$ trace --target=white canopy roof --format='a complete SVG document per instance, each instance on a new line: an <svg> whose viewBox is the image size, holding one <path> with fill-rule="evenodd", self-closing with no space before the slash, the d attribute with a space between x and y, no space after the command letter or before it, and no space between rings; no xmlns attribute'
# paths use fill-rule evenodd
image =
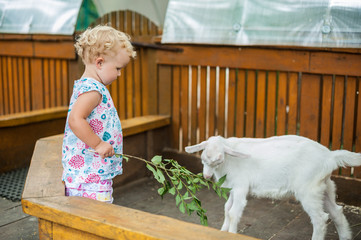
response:
<svg viewBox="0 0 361 240"><path fill-rule="evenodd" d="M170 0L168 6L163 32L162 43L188 43L211 44L252 45L283 45L333 47L361 47L361 0L355 0L239 0L204 0L200 1L188 0Z"/></svg>
<svg viewBox="0 0 361 240"><path fill-rule="evenodd" d="M98 12L99 16L118 10L130 10L135 11L147 17L157 25L163 29L162 43L168 43L223 44L236 45L277 45L300 46L361 48L361 0L224 0L93 0ZM37 33L70 35L74 33L79 10L82 4L82 0L0 0L0 33Z"/></svg>
<svg viewBox="0 0 361 240"><path fill-rule="evenodd" d="M49 34L72 35L74 32L78 14L82 1L83 0L0 0L0 32L5 33L16 33L27 34L40 33Z"/></svg>

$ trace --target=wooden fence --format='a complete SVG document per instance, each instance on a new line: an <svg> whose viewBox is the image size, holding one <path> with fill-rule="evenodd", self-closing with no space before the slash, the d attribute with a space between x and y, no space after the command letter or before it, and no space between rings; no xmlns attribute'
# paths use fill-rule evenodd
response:
<svg viewBox="0 0 361 240"><path fill-rule="evenodd" d="M25 35L0 34L0 116L68 105L74 81L82 75L83 65L76 56L74 46L74 36ZM152 61L152 51L151 41L162 32L151 21L137 13L128 11L112 12L100 18L95 24L109 24L118 29L127 33L132 36L132 40L137 50L137 58L128 65L119 79L112 84L109 88L121 119L131 118L148 114L152 111L147 100L152 82L156 73L156 69L154 63L152 68L148 62Z"/></svg>
<svg viewBox="0 0 361 240"><path fill-rule="evenodd" d="M146 18L136 13L128 11L121 11L108 14L99 19L96 24L108 24L131 35L138 52L137 60L131 61L119 79L109 87L121 119L129 118L151 114L168 114L172 116L172 147L182 151L186 145L197 143L213 135L248 137L264 137L287 134L297 134L311 138L332 149L346 149L354 151L361 151L361 101L360 97L361 57L361 49L282 48L269 47L182 45L166 45L158 43L161 30ZM20 36L2 34L0 38L0 115L67 105L69 100L73 81L82 74L82 65L75 55L73 44L73 36ZM341 170L341 175L361 178L361 168Z"/></svg>
<svg viewBox="0 0 361 240"><path fill-rule="evenodd" d="M183 152L185 146L197 143L213 135L245 137L267 137L276 135L293 134L301 135L315 140L332 149L344 149L361 152L361 100L360 96L361 54L356 49L348 52L325 51L321 49L297 49L250 47L231 47L174 45L173 47L182 48L183 52L172 53L158 52L157 59L159 71L158 77L159 93L159 113L171 113L172 119L173 147ZM340 170L341 175L361 178L361 167L349 168Z"/></svg>
<svg viewBox="0 0 361 240"><path fill-rule="evenodd" d="M0 34L0 116L5 115L61 106L65 106L68 104L70 87L69 86L69 62L75 59L75 55L72 36L62 36L26 35Z"/></svg>

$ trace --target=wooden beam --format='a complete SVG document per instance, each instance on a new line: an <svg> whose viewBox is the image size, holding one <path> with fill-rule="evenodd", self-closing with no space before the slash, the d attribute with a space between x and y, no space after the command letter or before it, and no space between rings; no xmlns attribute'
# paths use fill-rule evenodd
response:
<svg viewBox="0 0 361 240"><path fill-rule="evenodd" d="M0 40L29 40L48 41L73 41L74 39L73 35L66 35L40 34L17 34L1 33L0 36Z"/></svg>
<svg viewBox="0 0 361 240"><path fill-rule="evenodd" d="M296 49L272 48L268 47L232 46L180 45L171 45L177 48L183 49L183 52L179 52L157 51L157 63L167 65L196 65L207 66L252 69L310 73L325 74L337 74L355 76L361 76L361 55L359 51L349 52L335 52L325 51L321 49L304 48Z"/></svg>
<svg viewBox="0 0 361 240"><path fill-rule="evenodd" d="M166 126L170 124L170 116L166 115L165 116L157 115L147 115L145 116L137 117L129 119L121 120L122 127L124 136L128 136L147 131L157 128Z"/></svg>
<svg viewBox="0 0 361 240"><path fill-rule="evenodd" d="M335 74L353 76L361 76L361 54L338 53L322 52L312 52L310 55L310 66L309 71L312 72L324 74Z"/></svg>
<svg viewBox="0 0 361 240"><path fill-rule="evenodd" d="M309 62L309 53L306 51L286 50L270 49L244 47L206 46L187 46L184 45L180 46L175 46L183 49L183 52L175 52L157 51L157 63L160 64L185 65L195 65L219 67L240 68L268 70L293 71L307 71Z"/></svg>
<svg viewBox="0 0 361 240"><path fill-rule="evenodd" d="M76 55L73 41L44 41L22 40L0 40L0 55L9 56L31 57L48 58L73 59L76 59Z"/></svg>
<svg viewBox="0 0 361 240"><path fill-rule="evenodd" d="M0 128L3 127L12 127L32 123L55 119L64 118L67 116L68 109L67 105L62 107L57 107L45 109L37 110L26 112L11 114L0 116Z"/></svg>

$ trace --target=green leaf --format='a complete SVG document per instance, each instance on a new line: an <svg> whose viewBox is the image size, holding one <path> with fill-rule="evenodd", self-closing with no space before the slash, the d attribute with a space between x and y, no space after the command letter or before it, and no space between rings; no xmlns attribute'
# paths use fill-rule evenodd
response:
<svg viewBox="0 0 361 240"><path fill-rule="evenodd" d="M162 161L162 157L157 155L158 156L154 156L151 161L153 163L156 165L159 165Z"/></svg>
<svg viewBox="0 0 361 240"><path fill-rule="evenodd" d="M152 166L147 163L146 166L149 170L153 173L154 177L158 182L163 184L165 180L163 175L159 169L155 170ZM160 171L161 175L160 177L159 173Z"/></svg>
<svg viewBox="0 0 361 240"><path fill-rule="evenodd" d="M233 189L229 188L221 188L222 193L222 197L226 200L228 200L228 196L229 192Z"/></svg>
<svg viewBox="0 0 361 240"><path fill-rule="evenodd" d="M175 195L175 190L176 192L175 187L171 187L173 188L169 189L169 193L173 195Z"/></svg>
<svg viewBox="0 0 361 240"><path fill-rule="evenodd" d="M156 171L152 166L147 163L146 166L153 174L156 179L158 178Z"/></svg>
<svg viewBox="0 0 361 240"><path fill-rule="evenodd" d="M189 186L189 189L195 194L196 193L196 189L195 186Z"/></svg>
<svg viewBox="0 0 361 240"><path fill-rule="evenodd" d="M199 208L196 202L194 201L190 202L192 203L187 204L187 208L194 211L199 209Z"/></svg>
<svg viewBox="0 0 361 240"><path fill-rule="evenodd" d="M184 215L185 211L185 207L183 202L179 205L179 209L181 213L182 212Z"/></svg>
<svg viewBox="0 0 361 240"><path fill-rule="evenodd" d="M179 206L177 205L181 202L181 198L179 194L176 196L176 206Z"/></svg>
<svg viewBox="0 0 361 240"><path fill-rule="evenodd" d="M224 176L220 178L216 184L217 186L221 186L225 181L226 179L226 175L224 175Z"/></svg>
<svg viewBox="0 0 361 240"><path fill-rule="evenodd" d="M201 179L200 178L200 183L205 186L208 187L209 190L209 186L208 182L206 182Z"/></svg>
<svg viewBox="0 0 361 240"><path fill-rule="evenodd" d="M201 181L200 180L199 178L194 178L193 181L193 183L197 183Z"/></svg>
<svg viewBox="0 0 361 240"><path fill-rule="evenodd" d="M208 226L207 216L205 215L200 216L201 218L201 224L204 226Z"/></svg>
<svg viewBox="0 0 361 240"><path fill-rule="evenodd" d="M217 195L221 198L222 197L222 193L220 189L218 187L216 190Z"/></svg>
<svg viewBox="0 0 361 240"><path fill-rule="evenodd" d="M165 194L165 190L164 187L162 187L158 189L158 194L162 196Z"/></svg>
<svg viewBox="0 0 361 240"><path fill-rule="evenodd" d="M188 194L189 196L188 191L183 195L183 199L186 200L192 198L188 196Z"/></svg>
<svg viewBox="0 0 361 240"><path fill-rule="evenodd" d="M228 200L228 196L226 192L222 191L222 197L226 200Z"/></svg>
<svg viewBox="0 0 361 240"><path fill-rule="evenodd" d="M172 180L173 185L177 186L179 182L178 180Z"/></svg>
<svg viewBox="0 0 361 240"><path fill-rule="evenodd" d="M165 179L165 178L161 170L159 169L157 169L157 173L159 180L160 183L164 183Z"/></svg>
<svg viewBox="0 0 361 240"><path fill-rule="evenodd" d="M181 190L183 186L182 182L180 181L178 186L177 187L178 190Z"/></svg>
<svg viewBox="0 0 361 240"><path fill-rule="evenodd" d="M201 207L201 202L198 198L194 197L193 200L195 203L196 204L200 207ZM204 211L205 211L205 210L204 209Z"/></svg>

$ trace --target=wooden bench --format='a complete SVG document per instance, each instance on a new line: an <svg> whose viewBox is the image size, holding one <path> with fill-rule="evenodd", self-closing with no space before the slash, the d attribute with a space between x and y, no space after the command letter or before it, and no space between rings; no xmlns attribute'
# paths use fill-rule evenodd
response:
<svg viewBox="0 0 361 240"><path fill-rule="evenodd" d="M46 239L198 239L255 239L243 235L227 233L209 227L188 223L163 216L148 213L116 205L103 203L90 199L78 197L64 197L64 186L61 181L62 168L61 161L61 154L62 134L37 140L22 198L23 212L38 217L39 223L39 239ZM123 129L126 143L134 137L145 135L145 141L157 141L158 135L167 134L167 127L170 123L170 116L146 116L122 121ZM134 143L139 151L142 145L137 138ZM155 132L162 129L166 129L163 133Z"/></svg>

